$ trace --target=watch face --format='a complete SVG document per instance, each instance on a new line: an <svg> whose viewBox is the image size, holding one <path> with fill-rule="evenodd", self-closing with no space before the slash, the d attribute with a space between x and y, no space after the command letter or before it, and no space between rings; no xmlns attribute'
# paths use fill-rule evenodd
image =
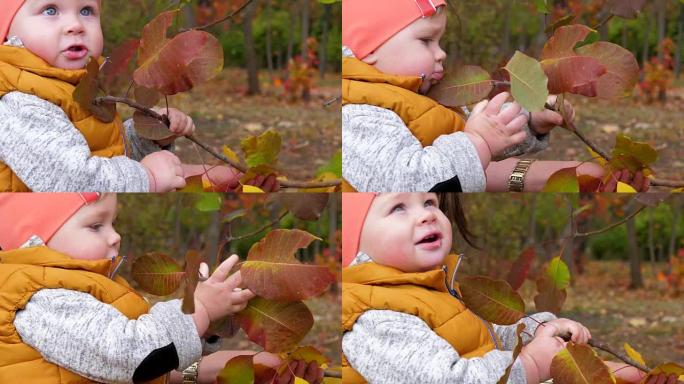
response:
<svg viewBox="0 0 684 384"><path fill-rule="evenodd" d="M511 175L510 180L512 182L521 183L523 181L523 177L518 175Z"/></svg>

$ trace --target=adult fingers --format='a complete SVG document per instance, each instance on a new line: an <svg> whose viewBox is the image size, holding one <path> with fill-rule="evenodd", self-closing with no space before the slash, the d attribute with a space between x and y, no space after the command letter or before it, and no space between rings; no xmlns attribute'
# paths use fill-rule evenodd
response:
<svg viewBox="0 0 684 384"><path fill-rule="evenodd" d="M509 92L504 92L499 94L492 98L484 110L485 113L493 116L499 114L501 108L506 101L509 97Z"/></svg>
<svg viewBox="0 0 684 384"><path fill-rule="evenodd" d="M620 181L624 183L629 184L631 183L632 177L630 171L626 170L623 170L621 176L619 180Z"/></svg>
<svg viewBox="0 0 684 384"><path fill-rule="evenodd" d="M307 365L307 367L304 378L307 381L311 383L319 383L323 378L324 373L323 368L322 370L314 360Z"/></svg>
<svg viewBox="0 0 684 384"><path fill-rule="evenodd" d="M234 265L236 264L239 259L237 255L232 255L218 266L214 273L210 276L209 280L217 282L221 282L225 281Z"/></svg>
<svg viewBox="0 0 684 384"><path fill-rule="evenodd" d="M304 378L306 370L307 370L307 364L305 361L301 360L297 360L290 363L290 364L294 363L294 367L292 364L291 366L296 377Z"/></svg>
<svg viewBox="0 0 684 384"><path fill-rule="evenodd" d="M644 181L644 177L642 171L637 171L639 172L636 172L632 181L632 184L634 188L638 191L642 191Z"/></svg>
<svg viewBox="0 0 684 384"><path fill-rule="evenodd" d="M265 178L262 188L262 190L269 192L272 192L276 182L276 179L274 175L270 175Z"/></svg>

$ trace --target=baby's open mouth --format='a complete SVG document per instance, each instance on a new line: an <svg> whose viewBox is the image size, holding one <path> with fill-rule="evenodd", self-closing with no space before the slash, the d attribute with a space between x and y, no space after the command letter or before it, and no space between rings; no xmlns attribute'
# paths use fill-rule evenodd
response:
<svg viewBox="0 0 684 384"><path fill-rule="evenodd" d="M73 60L78 60L82 59L87 56L89 51L87 47L84 45L72 45L67 48L64 52L64 54L68 59Z"/></svg>
<svg viewBox="0 0 684 384"><path fill-rule="evenodd" d="M415 244L430 244L440 240L443 237L437 232L436 232L428 234Z"/></svg>
<svg viewBox="0 0 684 384"><path fill-rule="evenodd" d="M80 52L87 49L86 48L86 47L82 45L76 45L68 48L67 50L71 52Z"/></svg>

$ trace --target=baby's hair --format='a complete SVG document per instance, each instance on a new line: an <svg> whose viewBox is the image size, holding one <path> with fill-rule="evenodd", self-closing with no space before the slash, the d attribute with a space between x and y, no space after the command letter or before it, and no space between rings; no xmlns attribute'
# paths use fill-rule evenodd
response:
<svg viewBox="0 0 684 384"><path fill-rule="evenodd" d="M453 227L454 224L463 238L471 247L479 249L479 248L475 243L476 236L468 230L467 220L463 210L459 195L458 193L451 193L442 192L437 193L439 201L439 208L447 217L451 222Z"/></svg>

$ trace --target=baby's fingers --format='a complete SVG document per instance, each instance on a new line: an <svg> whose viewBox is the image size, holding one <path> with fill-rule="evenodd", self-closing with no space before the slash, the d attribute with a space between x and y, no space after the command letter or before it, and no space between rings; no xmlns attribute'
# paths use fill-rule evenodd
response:
<svg viewBox="0 0 684 384"><path fill-rule="evenodd" d="M232 255L227 259L219 265L215 271L208 279L219 283L225 281L234 265L238 262L239 259L237 255Z"/></svg>
<svg viewBox="0 0 684 384"><path fill-rule="evenodd" d="M471 113L471 115L475 115L481 113L487 106L489 102L488 100L483 100L477 104L476 105L472 110Z"/></svg>
<svg viewBox="0 0 684 384"><path fill-rule="evenodd" d="M486 107L484 111L487 115L495 116L499 113L503 105L509 97L509 92L504 92L497 95L493 98L491 100Z"/></svg>
<svg viewBox="0 0 684 384"><path fill-rule="evenodd" d="M508 124L512 120L518 115L519 115L522 108L518 103L505 104L498 116L500 121L504 124Z"/></svg>

